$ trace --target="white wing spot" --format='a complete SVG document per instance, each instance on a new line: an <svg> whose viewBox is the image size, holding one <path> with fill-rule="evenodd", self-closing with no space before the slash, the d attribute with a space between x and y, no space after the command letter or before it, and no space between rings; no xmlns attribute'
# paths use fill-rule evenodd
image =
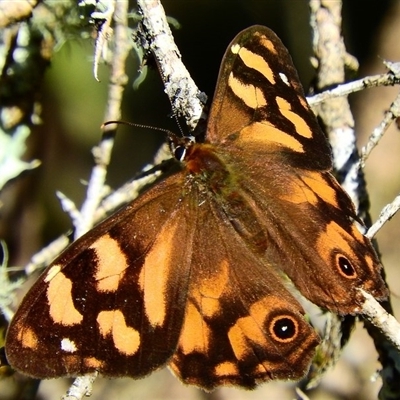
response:
<svg viewBox="0 0 400 400"><path fill-rule="evenodd" d="M286 85L290 87L290 83L287 77L284 73L280 72L279 75L282 80Z"/></svg>
<svg viewBox="0 0 400 400"><path fill-rule="evenodd" d="M44 277L44 282L46 282L46 283L52 280L61 270L62 266L58 264L52 266L47 273L45 279Z"/></svg>
<svg viewBox="0 0 400 400"><path fill-rule="evenodd" d="M68 338L65 338L61 340L61 349L66 352L70 353L74 353L77 349L77 348L74 341L73 341Z"/></svg>
<svg viewBox="0 0 400 400"><path fill-rule="evenodd" d="M238 54L239 51L241 47L240 45L236 43L237 44L233 44L231 47L231 52L234 54Z"/></svg>

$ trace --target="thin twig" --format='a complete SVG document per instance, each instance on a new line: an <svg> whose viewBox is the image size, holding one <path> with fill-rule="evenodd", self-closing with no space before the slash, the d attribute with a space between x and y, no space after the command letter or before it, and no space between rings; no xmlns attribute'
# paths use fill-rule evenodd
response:
<svg viewBox="0 0 400 400"><path fill-rule="evenodd" d="M346 98L330 100L318 107L319 116L323 119L333 150L335 169L339 171L339 177L343 186L352 199L362 218L369 223L368 207L369 203L362 171L359 167L359 159L355 143L354 121ZM369 334L373 338L375 346L379 354L383 369L381 374L383 385L381 392L382 400L388 398L387 394L399 392L397 381L391 377L398 376L399 340L399 326L395 324L389 324L385 321L394 317L389 317L387 311L392 312L390 301L384 302L385 311L378 302L370 300L370 296L365 294L366 300L361 312L373 325L365 324ZM346 55L341 37L334 45L331 38L337 38L340 34L340 26L336 23L341 16L337 9L341 7L341 2L332 2L325 0L310 0L310 4L315 15L316 26L318 30L316 36L320 45L318 49L321 55L330 54L324 63L320 62L319 69L326 67L326 75L330 77L333 66L337 65L344 79ZM349 86L353 89L358 89L362 87L370 87L381 82L378 77L370 81L365 79ZM319 87L329 87L338 82L326 80ZM394 77L398 81L398 74L392 70L385 79L389 80ZM343 61L341 66L336 63ZM397 344L397 349L393 344Z"/></svg>
<svg viewBox="0 0 400 400"><path fill-rule="evenodd" d="M114 21L116 25L115 30L115 45L114 54L111 65L110 79L105 116L105 120L119 120L121 116L121 111L122 99L124 88L128 80L125 70L125 64L130 50L128 36L128 0L120 0L115 3L115 11L113 15ZM88 185L87 196L82 206L79 223L75 228L75 239L80 236L92 227L95 221L95 214L103 198L106 191L106 186L105 181L114 141L113 129L116 129L112 125L108 125L104 128L106 132L98 146L93 149L93 153L96 164L93 169ZM86 396L91 392L92 384L97 377L97 373L90 375L77 377L72 385L63 399L74 399L79 400Z"/></svg>
<svg viewBox="0 0 400 400"><path fill-rule="evenodd" d="M104 199L96 211L95 218L96 222L104 218L105 215L130 201L136 199L142 189L156 180L161 174L161 170L157 170L152 173L146 174L144 176L127 183L116 190ZM142 171L148 171L158 165L164 160L171 156L168 146L162 146L159 150L154 158L152 163L144 167Z"/></svg>
<svg viewBox="0 0 400 400"><path fill-rule="evenodd" d="M94 215L93 222L97 223L105 218L110 212L135 199L144 186L149 184L159 177L161 172L158 170L153 173L132 181L122 186L104 198L99 206L96 210ZM43 248L31 258L30 262L25 267L25 273L27 277L39 269L46 266L68 246L69 242L67 235L62 235L47 246ZM161 161L165 160L170 152L167 146L162 146L159 150L154 158L152 163L147 165L144 170L149 170L155 166L159 165Z"/></svg>
<svg viewBox="0 0 400 400"><path fill-rule="evenodd" d="M384 117L381 122L373 131L367 143L361 150L361 154L358 167L360 168L364 168L365 162L373 149L374 149L389 127L396 119L400 117L400 91L396 98L389 108L385 113Z"/></svg>
<svg viewBox="0 0 400 400"><path fill-rule="evenodd" d="M163 8L159 0L137 0L139 11L143 16L142 23L144 34L148 44L148 49L152 51L158 64L164 83L165 91L169 98L175 115L184 117L189 128L194 129L202 116L202 109L207 100L207 96L199 90L182 61L180 53L175 43Z"/></svg>
<svg viewBox="0 0 400 400"><path fill-rule="evenodd" d="M76 378L73 383L67 391L66 395L62 396L62 400L80 400L91 395L92 391L92 386L94 382L98 375L96 371L95 373L79 377Z"/></svg>
<svg viewBox="0 0 400 400"><path fill-rule="evenodd" d="M78 226L80 225L81 215L74 202L64 194L62 192L58 191L57 190L56 195L60 201L61 205L62 208L65 213L67 213L72 222L73 227L74 226Z"/></svg>
<svg viewBox="0 0 400 400"><path fill-rule="evenodd" d="M392 202L383 207L378 218L372 226L368 230L365 236L372 239L385 223L389 221L397 212L400 208L400 193Z"/></svg>
<svg viewBox="0 0 400 400"><path fill-rule="evenodd" d="M346 96L353 93L370 88L386 86L392 86L400 84L400 78L391 72L386 72L388 73L365 77L348 83L340 84L332 89L326 90L318 94L306 98L311 107L312 107L326 101L327 100L339 97Z"/></svg>
<svg viewBox="0 0 400 400"><path fill-rule="evenodd" d="M341 32L341 2L329 2L322 0L309 0L311 12L310 22L313 32L313 48L316 61L318 63L316 85L319 90L343 83L345 78L345 67L348 57ZM312 103L316 112L323 123L325 132L332 147L334 170L339 172L339 181L356 204L359 204L358 198L357 185L349 185L349 176L346 167L355 152L355 136L353 128L354 122L346 96L331 98L321 103ZM318 382L325 370L335 364L340 357L342 345L321 344L324 351L324 363L314 363L312 380ZM325 335L327 340L336 343L343 343L341 329L337 329L335 338L332 334Z"/></svg>
<svg viewBox="0 0 400 400"><path fill-rule="evenodd" d="M358 210L360 203L360 198L364 195L362 187L364 185L362 176L350 168L357 160L356 142L354 128L354 121L347 98L342 96L318 104L317 113L323 122L325 130L332 147L334 168L338 173L340 182L352 199ZM341 2L332 2L321 0L310 0L311 16L311 23L314 38L313 45L315 56L318 60L317 79L317 88L327 88L345 82L345 70L348 56L341 33Z"/></svg>
<svg viewBox="0 0 400 400"><path fill-rule="evenodd" d="M49 265L52 260L56 257L68 246L69 242L67 235L61 235L45 247L31 257L31 259L24 269L26 277L28 277L38 270L43 268Z"/></svg>
<svg viewBox="0 0 400 400"><path fill-rule="evenodd" d="M397 349L400 349L400 325L398 321L384 309L381 306L375 299L373 296L361 289L360 289L365 299L362 309L363 309L363 315L386 336Z"/></svg>
<svg viewBox="0 0 400 400"><path fill-rule="evenodd" d="M121 116L121 108L123 91L127 81L127 77L125 71L125 63L130 50L128 36L128 0L118 0L115 5L114 22L115 20L115 48L111 66L110 78L105 115L105 120L119 120ZM99 145L93 151L96 163L91 175L88 186L86 199L81 209L81 220L79 226L76 225L75 238L79 237L93 226L95 213L103 197L107 168L109 164L114 141L114 136L110 133L114 127L109 125L105 127L106 135L104 135Z"/></svg>

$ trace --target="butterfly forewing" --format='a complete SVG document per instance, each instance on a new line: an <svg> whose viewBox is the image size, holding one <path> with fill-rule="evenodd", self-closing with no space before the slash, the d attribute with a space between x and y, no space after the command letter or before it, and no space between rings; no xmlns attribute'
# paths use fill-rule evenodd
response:
<svg viewBox="0 0 400 400"><path fill-rule="evenodd" d="M8 331L6 351L8 360L15 368L35 377L44 378L68 375L81 375L96 370L111 376L142 376L162 365L172 356L178 340L183 319L190 275L190 255L194 231L194 226L181 199L181 182L176 175L153 188L136 202L119 212L71 245L45 272L25 298Z"/></svg>
<svg viewBox="0 0 400 400"><path fill-rule="evenodd" d="M242 158L273 157L284 158L285 164L314 169L327 170L331 168L331 155L329 147L307 102L295 68L288 52L278 37L270 29L260 26L255 26L239 34L228 47L222 65L210 115L207 137L209 142L229 147L234 146L248 153Z"/></svg>

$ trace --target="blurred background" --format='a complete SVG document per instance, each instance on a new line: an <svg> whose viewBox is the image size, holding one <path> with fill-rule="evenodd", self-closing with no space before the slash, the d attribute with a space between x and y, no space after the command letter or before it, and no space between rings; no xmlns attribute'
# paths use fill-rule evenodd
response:
<svg viewBox="0 0 400 400"><path fill-rule="evenodd" d="M10 252L10 265L25 265L38 250L71 227L68 216L63 212L55 195L56 190L63 192L79 206L85 195L85 182L89 177L93 161L91 150L99 141L101 134L100 126L103 122L108 80L108 67L101 64L99 72L100 83L93 78L92 65L94 40L71 35L55 54L47 71L40 95L43 122L29 138L28 159L41 159L42 165L6 188L1 195L0 237L6 241ZM311 37L308 2L303 0L162 0L167 15L176 19L181 26L173 32L185 64L199 88L212 98L220 63L227 45L239 31L253 24L266 25L275 31L289 49L306 91L312 81L314 73L310 63L311 49ZM359 77L386 72L381 60L400 61L400 2L392 0L353 2L348 0L343 2L343 33L348 52L356 57L360 64ZM184 386L165 369L139 381L98 379L95 384L92 399L182 399L294 399L293 384L273 383L263 385L253 392L224 388L208 394L194 388ZM359 324L336 367L327 373L319 388L309 393L310 399L375 399L381 384L375 373L379 366L372 342ZM124 96L123 120L178 131L158 71L150 70L147 77L137 91L131 86L137 76L140 62L132 53L128 63L129 81ZM397 126L392 126L368 160L365 169L371 203L372 217L375 221L383 206L390 202L400 192L400 137ZM161 133L122 126L117 137L107 181L112 188L118 188L150 161L166 137ZM363 146L374 127L378 125L385 111L398 93L399 87L370 89L350 96L355 119L359 146ZM400 258L400 216L396 216L376 235L391 291L393 304L399 316L399 298L400 286L398 262ZM42 381L38 399L58 399L70 385L70 380ZM10 392L0 390L0 400L18 398Z"/></svg>

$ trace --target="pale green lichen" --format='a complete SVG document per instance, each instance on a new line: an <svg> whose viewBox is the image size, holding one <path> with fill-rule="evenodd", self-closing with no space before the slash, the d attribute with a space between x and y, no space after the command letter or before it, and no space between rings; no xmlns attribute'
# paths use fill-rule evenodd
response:
<svg viewBox="0 0 400 400"><path fill-rule="evenodd" d="M0 265L0 288L1 286L0 295L0 311L8 321L10 321L14 313L12 309L12 305L15 300L16 296L16 290L21 288L23 284L26 280L25 278L20 278L16 280L11 281L9 277L9 273L11 269L8 265L8 252L7 247L4 241L0 240L0 245L1 251L3 255L3 259Z"/></svg>
<svg viewBox="0 0 400 400"><path fill-rule="evenodd" d="M26 140L30 133L30 130L27 126L23 125L16 128L16 129L13 135L7 134L0 129L0 190L2 190L6 183L17 177L23 172L37 167L41 164L39 160L25 161L21 159L26 149Z"/></svg>

